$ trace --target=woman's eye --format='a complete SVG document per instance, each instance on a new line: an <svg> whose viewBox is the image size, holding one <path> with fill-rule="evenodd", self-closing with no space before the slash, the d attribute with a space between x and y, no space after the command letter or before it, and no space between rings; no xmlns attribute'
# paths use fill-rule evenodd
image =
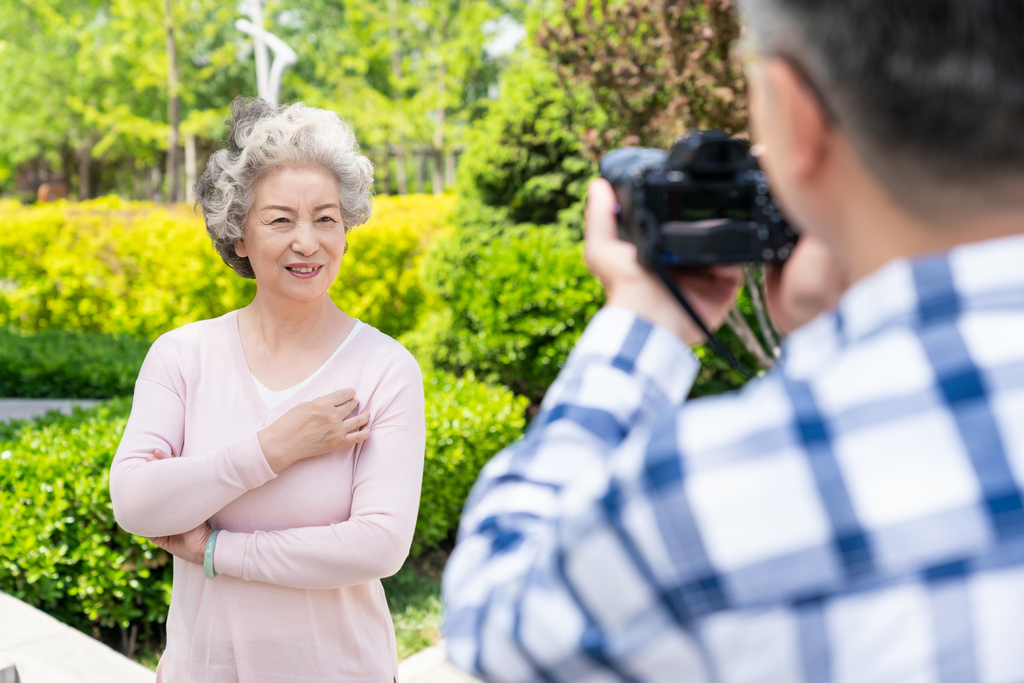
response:
<svg viewBox="0 0 1024 683"><path fill-rule="evenodd" d="M332 223L336 221L332 217L328 216L324 216L319 219L319 222L328 222Z"/></svg>
<svg viewBox="0 0 1024 683"><path fill-rule="evenodd" d="M284 217L280 217L272 221L273 224L281 224L290 222L288 218Z"/></svg>

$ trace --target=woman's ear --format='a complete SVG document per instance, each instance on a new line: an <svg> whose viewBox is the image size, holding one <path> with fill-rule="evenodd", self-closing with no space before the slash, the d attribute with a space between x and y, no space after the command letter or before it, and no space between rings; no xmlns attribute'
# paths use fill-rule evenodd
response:
<svg viewBox="0 0 1024 683"><path fill-rule="evenodd" d="M235 252L237 256L242 257L248 257L247 251L245 247L244 238L241 238L235 242L234 247Z"/></svg>

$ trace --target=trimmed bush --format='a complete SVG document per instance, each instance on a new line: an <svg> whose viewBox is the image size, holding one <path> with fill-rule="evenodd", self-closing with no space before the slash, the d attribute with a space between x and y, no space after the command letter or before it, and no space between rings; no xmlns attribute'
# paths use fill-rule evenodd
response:
<svg viewBox="0 0 1024 683"><path fill-rule="evenodd" d="M0 233L0 326L14 326L27 331L58 329L98 332L152 340L164 332L190 322L215 317L248 304L255 292L255 282L239 277L224 264L211 245L200 216L184 206L171 207L110 197L77 204L62 202L26 208L15 202L0 202L7 223ZM414 325L426 299L415 277L417 259L431 237L445 229L445 220L453 201L451 197L417 196L375 199L371 222L350 232L351 247L331 292L339 306L392 336Z"/></svg>
<svg viewBox="0 0 1024 683"><path fill-rule="evenodd" d="M560 87L559 77L544 57L528 51L516 55L512 64L502 75L500 96L490 107L486 116L469 133L467 149L459 167L460 210L456 219L460 224L474 227L497 222L548 224L557 222L559 213L584 198L587 182L597 174L597 164L583 154L581 140L587 136L587 127L598 115L583 89L568 91Z"/></svg>
<svg viewBox="0 0 1024 683"><path fill-rule="evenodd" d="M50 330L31 335L14 331L0 329L0 396L34 398L107 398L132 394L136 378L149 346L149 342L123 337L58 330Z"/></svg>
<svg viewBox="0 0 1024 683"><path fill-rule="evenodd" d="M427 431L423 486L412 554L417 555L425 548L434 547L456 530L464 502L482 467L500 450L520 437L525 423L525 410L529 401L504 387L492 387L476 380L471 372L460 378L444 372L426 372L424 381Z"/></svg>
<svg viewBox="0 0 1024 683"><path fill-rule="evenodd" d="M28 331L59 329L97 332L152 340L163 332L197 320L214 317L247 304L255 291L254 282L242 279L227 268L213 249L200 217L183 206L169 208L148 203L123 201L112 197L75 204L61 202L35 207L3 206L8 223L0 234L0 279L5 285L0 293L0 324L13 325Z"/></svg>
<svg viewBox="0 0 1024 683"><path fill-rule="evenodd" d="M349 235L350 248L341 270L330 291L332 298L342 310L394 337L416 326L421 316L432 304L420 283L419 262L424 252L433 240L450 232L447 220L454 203L453 196L408 195L375 198L371 222L351 231Z"/></svg>
<svg viewBox="0 0 1024 683"><path fill-rule="evenodd" d="M72 417L53 413L34 421L0 425L0 552L0 589L40 608L64 622L90 633L96 626L126 629L133 624L142 624L144 637L150 623L165 621L171 578L170 557L145 539L129 534L117 526L111 509L108 488L108 470L131 408L129 399L119 399L87 411L76 410Z"/></svg>
<svg viewBox="0 0 1024 683"><path fill-rule="evenodd" d="M426 256L423 268L424 284L445 306L424 319L419 328L401 339L421 361L456 374L471 371L487 382L503 384L536 403L542 398L590 319L603 303L604 292L583 263L583 246L571 228L523 225L501 231L473 231L464 229L436 242Z"/></svg>

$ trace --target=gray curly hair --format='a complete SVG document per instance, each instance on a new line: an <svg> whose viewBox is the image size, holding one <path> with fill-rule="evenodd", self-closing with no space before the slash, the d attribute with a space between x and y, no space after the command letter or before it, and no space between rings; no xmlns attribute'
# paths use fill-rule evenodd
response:
<svg viewBox="0 0 1024 683"><path fill-rule="evenodd" d="M238 97L232 104L226 148L217 151L209 158L205 172L193 188L214 246L225 262L243 277L251 279L255 276L248 258L236 255L235 243L243 237L247 218L253 201L256 181L273 169L288 166L310 166L324 170L335 177L340 191L342 220L346 232L368 220L371 212L370 186L373 180L373 164L360 151L352 130L336 113L298 103L275 107L263 100Z"/></svg>

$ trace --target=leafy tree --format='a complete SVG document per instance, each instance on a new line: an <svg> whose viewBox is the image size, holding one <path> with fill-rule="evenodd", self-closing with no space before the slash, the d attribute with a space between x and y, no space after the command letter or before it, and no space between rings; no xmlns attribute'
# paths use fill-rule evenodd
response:
<svg viewBox="0 0 1024 683"><path fill-rule="evenodd" d="M746 87L740 57L729 47L739 37L740 27L734 0L597 0L562 0L556 14L540 26L537 42L548 54L569 89L587 88L607 118L604 127L591 127L584 139L585 146L595 157L618 145L645 145L665 148L688 128L717 127L735 133L746 130Z"/></svg>
<svg viewBox="0 0 1024 683"><path fill-rule="evenodd" d="M579 240L585 184L595 175L598 156L616 145L639 144L664 147L688 128L718 126L736 133L745 129L746 90L738 57L729 49L740 28L730 0L604 0L600 2L565 0L557 5L540 7L527 21L536 27L538 52L522 54L502 76L500 96L471 135L460 173L460 197L456 213L459 231L434 245L425 262L426 284L446 306L433 323L407 339L438 366L451 370L472 369L478 376L503 383L539 402L587 321L600 304L603 293L583 266ZM742 378L704 348L697 352L708 360L693 393L715 393L742 383ZM724 331L725 340L749 367L757 366L731 330ZM740 301L743 317L752 318L751 301L743 294Z"/></svg>
<svg viewBox="0 0 1024 683"><path fill-rule="evenodd" d="M591 103L581 92L562 89L557 75L540 55L530 51L519 54L503 74L499 99L491 104L487 116L467 134L467 148L460 170L461 211L457 215L463 224L502 222L545 224L557 222L560 213L584 197L587 182L596 172L595 164L583 154L581 140L594 116Z"/></svg>
<svg viewBox="0 0 1024 683"><path fill-rule="evenodd" d="M64 173L82 198L115 188L123 194L138 194L149 167L157 165L167 152L169 135L166 15L162 0L29 0L0 4L0 42L5 68L4 88L0 88L0 189L13 189L15 171L29 163ZM252 68L237 58L236 4L227 0L194 0L188 3L174 0L169 17L175 28L179 70L182 134L206 137L210 147L221 132L228 104L236 94L251 92Z"/></svg>
<svg viewBox="0 0 1024 683"><path fill-rule="evenodd" d="M387 161L392 151L399 161L396 172L401 186L407 147L428 148L434 159L434 190L441 191L444 157L462 143L467 125L481 114L489 85L495 81L500 62L490 59L483 48L487 40L482 26L498 15L497 5L479 0L371 0L363 3L350 0L313 0L308 3L282 2L275 6L277 21L299 53L299 66L285 81L303 101L338 111L353 126L363 146L386 152L378 176L390 184Z"/></svg>

